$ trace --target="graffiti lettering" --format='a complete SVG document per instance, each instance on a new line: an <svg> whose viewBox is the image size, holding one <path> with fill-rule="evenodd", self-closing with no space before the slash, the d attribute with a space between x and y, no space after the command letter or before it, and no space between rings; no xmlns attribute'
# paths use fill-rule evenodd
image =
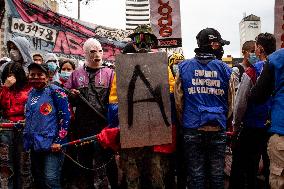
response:
<svg viewBox="0 0 284 189"><path fill-rule="evenodd" d="M40 53L52 52L62 56L72 56L77 58L75 59L83 59L84 55L82 47L87 38L93 37L97 38L101 42L104 52L104 60L111 62L115 62L115 55L119 54L124 45L121 41L127 36L128 32L120 30L89 24L82 25L71 18L64 16L58 14L22 0L8 0L9 4L12 7L8 10L17 10L9 13L12 18L12 22L9 22L11 30L11 34L16 36L19 34L29 39L34 48L32 51L36 50L36 51L40 50Z"/></svg>
<svg viewBox="0 0 284 189"><path fill-rule="evenodd" d="M74 21L70 18L58 15L58 14L49 10L45 10L35 5L27 3L22 0L13 0L13 1L18 12L23 20L24 21L28 23L32 23L36 21L37 21L42 24L50 24L54 26L62 26L66 28L70 29L85 35L89 37L92 37L96 35L93 31L82 25Z"/></svg>
<svg viewBox="0 0 284 189"><path fill-rule="evenodd" d="M115 61L115 57L116 55L121 53L119 48L117 48L111 45L104 44L103 46L104 56L103 54L103 59L111 61Z"/></svg>
<svg viewBox="0 0 284 189"><path fill-rule="evenodd" d="M172 12L172 8L169 4L169 1L165 3L161 0L158 0L160 7L158 8L158 12L162 17L158 19L158 24L160 28L159 33L161 37L169 37L171 36L173 31L172 30L171 25L172 27L172 18L171 14Z"/></svg>
<svg viewBox="0 0 284 189"><path fill-rule="evenodd" d="M178 45L178 41L174 39L170 40L163 40L165 41L159 40L159 46L165 47L170 46L177 46Z"/></svg>
<svg viewBox="0 0 284 189"><path fill-rule="evenodd" d="M35 50L42 50L44 48L50 47L48 46L52 44L51 43L46 41L39 38L32 38L31 41L32 39L32 43L33 45Z"/></svg>
<svg viewBox="0 0 284 189"><path fill-rule="evenodd" d="M162 100L161 87L159 84L154 90L150 83L146 78L142 71L141 70L140 65L136 65L131 79L129 84L127 96L128 102L128 126L129 128L132 127L133 123L133 107L135 103L150 102L155 102L157 103L159 107L164 121L167 127L168 126L169 128L170 125L164 109L163 101ZM139 76L153 97L153 98L138 100L135 101L133 100L134 96L135 85L138 78L138 76Z"/></svg>
<svg viewBox="0 0 284 189"><path fill-rule="evenodd" d="M102 37L105 37L111 40L121 41L128 36L131 32L132 31L126 31L128 32L121 30L119 30L115 29L117 30L106 29L102 27L97 27L95 30L96 34Z"/></svg>
<svg viewBox="0 0 284 189"><path fill-rule="evenodd" d="M27 35L45 40L54 42L55 40L56 34L56 30L51 29L44 26L39 25L36 23L29 24L20 19L14 18L12 18L11 31L14 32L22 34Z"/></svg>
<svg viewBox="0 0 284 189"><path fill-rule="evenodd" d="M79 55L83 56L84 53L83 52L82 46L86 39L79 37L76 35L70 32L67 32L59 31L53 51L54 53L58 53L69 54Z"/></svg>
<svg viewBox="0 0 284 189"><path fill-rule="evenodd" d="M60 53L70 55L70 54L75 55L84 56L84 52L82 47L84 43L86 40L86 38L80 37L70 32L67 32L59 31L58 34L53 51L55 53ZM120 53L120 49L114 46L106 44L102 44L103 48L104 54L103 58L110 61L115 61L115 55L116 55Z"/></svg>

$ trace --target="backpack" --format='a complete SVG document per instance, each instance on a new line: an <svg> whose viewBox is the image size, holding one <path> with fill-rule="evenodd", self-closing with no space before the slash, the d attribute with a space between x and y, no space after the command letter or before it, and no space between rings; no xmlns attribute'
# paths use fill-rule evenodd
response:
<svg viewBox="0 0 284 189"><path fill-rule="evenodd" d="M239 63L238 63L232 67L237 67L239 71L240 75L239 73L239 82L241 82L241 80L242 76L245 71L244 67Z"/></svg>

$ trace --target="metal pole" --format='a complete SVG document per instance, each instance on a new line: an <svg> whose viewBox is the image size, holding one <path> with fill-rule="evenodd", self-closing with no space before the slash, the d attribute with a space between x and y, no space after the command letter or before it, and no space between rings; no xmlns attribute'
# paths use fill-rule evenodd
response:
<svg viewBox="0 0 284 189"><path fill-rule="evenodd" d="M78 7L77 5L78 9L78 20L80 20L80 4L81 0L78 0Z"/></svg>

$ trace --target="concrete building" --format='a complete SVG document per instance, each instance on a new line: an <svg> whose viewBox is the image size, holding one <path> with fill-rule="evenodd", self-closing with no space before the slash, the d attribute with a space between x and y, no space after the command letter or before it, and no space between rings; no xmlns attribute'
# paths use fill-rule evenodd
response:
<svg viewBox="0 0 284 189"><path fill-rule="evenodd" d="M254 40L257 35L261 33L261 22L260 17L255 16L255 15L252 14L248 16L244 16L244 17L239 24L240 40L240 55L242 56L241 50L243 45L245 41Z"/></svg>
<svg viewBox="0 0 284 189"><path fill-rule="evenodd" d="M145 24L150 24L150 11L149 0L126 0L126 30L131 30L135 29L138 25Z"/></svg>
<svg viewBox="0 0 284 189"><path fill-rule="evenodd" d="M282 48L284 48L284 26L283 28L284 22L284 1L282 0L275 0L275 7L274 14L275 12L274 19L274 33L276 40L276 45L277 49Z"/></svg>

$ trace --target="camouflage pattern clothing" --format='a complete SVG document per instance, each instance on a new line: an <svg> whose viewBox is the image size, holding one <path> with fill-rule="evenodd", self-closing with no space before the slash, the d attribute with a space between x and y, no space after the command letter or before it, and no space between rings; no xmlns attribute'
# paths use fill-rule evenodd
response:
<svg viewBox="0 0 284 189"><path fill-rule="evenodd" d="M127 188L130 189L164 189L165 185L164 181L165 175L169 166L168 158L162 158L164 154L158 153L154 153L152 147L143 147L139 148L122 149L120 155L121 167L126 176Z"/></svg>

